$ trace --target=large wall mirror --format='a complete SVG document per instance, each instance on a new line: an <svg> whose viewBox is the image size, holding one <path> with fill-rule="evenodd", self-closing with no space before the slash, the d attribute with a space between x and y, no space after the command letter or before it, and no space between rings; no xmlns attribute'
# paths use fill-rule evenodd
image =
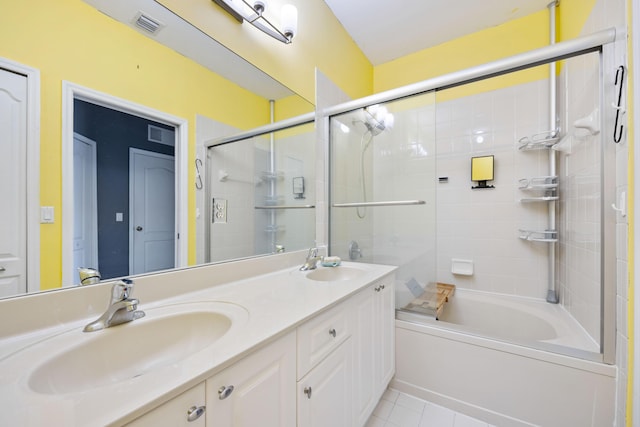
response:
<svg viewBox="0 0 640 427"><path fill-rule="evenodd" d="M0 18L0 38L17 40L1 47L0 80L0 108L25 115L13 124L2 124L0 131L11 132L24 125L23 136L32 137L33 115L6 102L17 84L12 77L26 75L39 81L36 98L39 133L37 145L40 166L34 171L32 149L17 151L8 164L21 165L7 181L20 211L0 212L2 223L11 225L0 230L0 298L78 285L77 267L96 267L105 279L246 257L298 249L313 243L315 219L310 208L297 213L273 210L267 197L296 198L304 187L305 204L313 205L314 161L303 153L316 152L308 130L256 137L249 151L229 145L207 150L206 157L197 155L198 117L217 124L218 133L207 137L222 137L272 122L274 99L277 121L314 111L313 104L241 58L154 0L109 1L101 0L68 0L61 4L43 5L35 15L29 6L15 1ZM227 213L234 223L251 212L253 229L280 230L271 237L230 233L203 212L225 197ZM240 196L231 190L239 176L251 183L253 198L250 209L239 204ZM136 23L150 17L162 25L155 35ZM236 170L228 163L233 150L252 152L250 157L234 157ZM287 227L298 238L275 242ZM211 228L201 228L196 218L209 218ZM148 240L137 241L147 230L156 233ZM219 180L222 169L230 171L227 179ZM217 172L206 171L207 164L217 165ZM211 194L198 205L199 194ZM65 90L65 85L85 90ZM31 92L24 102L34 99Z"/></svg>

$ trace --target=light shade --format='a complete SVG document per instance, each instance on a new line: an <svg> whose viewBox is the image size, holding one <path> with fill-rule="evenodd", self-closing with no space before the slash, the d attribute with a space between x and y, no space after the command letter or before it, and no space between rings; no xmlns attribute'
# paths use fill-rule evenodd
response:
<svg viewBox="0 0 640 427"><path fill-rule="evenodd" d="M282 15L281 19L283 30L278 29L264 14L268 6L266 0L254 0L252 4L245 0L212 0L236 19L240 23L246 21L266 34L286 44L289 44L297 32L297 9L292 5L287 4L282 7Z"/></svg>
<svg viewBox="0 0 640 427"><path fill-rule="evenodd" d="M290 4L285 4L282 8L282 16L281 20L283 28L283 32L290 40L294 37L297 32L298 16L298 12L296 7Z"/></svg>

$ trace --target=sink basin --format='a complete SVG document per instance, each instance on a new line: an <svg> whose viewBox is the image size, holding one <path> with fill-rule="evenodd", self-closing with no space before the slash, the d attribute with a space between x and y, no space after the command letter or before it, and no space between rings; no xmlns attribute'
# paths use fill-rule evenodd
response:
<svg viewBox="0 0 640 427"><path fill-rule="evenodd" d="M357 278L366 272L361 269L344 266L339 266L337 267L320 267L307 273L306 277L312 280L319 281L336 281L351 280Z"/></svg>
<svg viewBox="0 0 640 427"><path fill-rule="evenodd" d="M146 317L134 321L95 332L85 333L76 330L61 334L32 347L29 351L38 351L45 360L31 372L28 382L29 388L37 393L48 394L75 393L139 377L155 370L184 360L190 356L214 344L235 326L246 322L248 314L244 308L230 303L216 302L200 302L168 305L146 311Z"/></svg>

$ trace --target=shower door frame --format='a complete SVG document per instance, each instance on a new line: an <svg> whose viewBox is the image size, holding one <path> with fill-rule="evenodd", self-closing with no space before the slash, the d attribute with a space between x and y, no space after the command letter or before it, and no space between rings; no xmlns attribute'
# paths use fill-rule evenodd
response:
<svg viewBox="0 0 640 427"><path fill-rule="evenodd" d="M322 113L323 117L328 118L372 105L391 101L428 92L447 89L506 74L590 53L598 53L600 66L600 106L612 104L614 95L605 92L603 77L605 67L614 67L613 43L616 39L616 29L610 28L587 36L558 43L503 59L473 67L348 102L325 109ZM600 353L589 353L590 359L608 364L615 364L616 306L616 258L605 254L615 254L616 242L616 216L613 210L604 208L615 204L615 192L605 192L604 188L615 188L615 147L612 143L602 143L601 219L601 317L600 334ZM601 120L602 135L608 135L613 131L602 113ZM567 351L566 355L585 358L584 351ZM330 230L325 237L331 248ZM328 203L327 210L332 206Z"/></svg>

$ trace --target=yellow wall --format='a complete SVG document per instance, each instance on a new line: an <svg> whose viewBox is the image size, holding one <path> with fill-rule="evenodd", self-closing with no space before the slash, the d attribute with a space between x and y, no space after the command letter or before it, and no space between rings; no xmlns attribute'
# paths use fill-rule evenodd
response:
<svg viewBox="0 0 640 427"><path fill-rule="evenodd" d="M628 158L628 216L629 220L628 235L628 287L627 328L628 344L627 364L626 423L629 427L633 426L633 387L635 370L639 368L634 365L634 353L636 344L634 340L635 332L635 320L634 304L636 291L634 286L635 280L634 246L635 224L633 220L635 216L635 200L633 196L635 192L635 175L634 171L635 143L635 129L631 118L634 116L634 101L633 96L635 83L633 79L634 41L638 44L638 36L636 32L640 29L632 27L632 9L638 6L637 2L627 0L627 26L629 31L627 51L628 55L627 68L627 100L626 104L628 110L626 115L628 123L627 130ZM637 53L639 47L635 46L635 50Z"/></svg>
<svg viewBox="0 0 640 427"><path fill-rule="evenodd" d="M39 69L41 73L41 205L54 206L57 220L55 224L41 225L41 289L57 288L61 282L61 220L63 213L61 207L61 156L62 80L68 81L141 104L188 120L190 156L189 164L193 164L195 141L195 120L197 113L242 129L247 129L267 123L269 119L268 101L245 90L198 65L190 60L107 17L79 0L56 0L4 1L0 18L0 56ZM190 218L194 218L195 201L194 192L189 193ZM192 220L189 233L190 242L195 242L195 227ZM195 250L192 244L188 255L191 262L195 261ZM194 182L194 171L189 167L189 182Z"/></svg>
<svg viewBox="0 0 640 427"><path fill-rule="evenodd" d="M435 46L377 66L374 70L374 91L378 92L406 85L510 56L547 45L549 41L548 30L548 12L544 10L537 13L494 27ZM503 87L507 85L521 83L523 78L528 80L547 78L543 69L537 69L537 71L518 73L517 81L505 83L504 76L498 83Z"/></svg>
<svg viewBox="0 0 640 427"><path fill-rule="evenodd" d="M536 13L426 49L374 67L374 92L379 92L421 81L546 46L549 42L549 13L546 9ZM556 10L556 41L568 40L579 36L597 0L562 0ZM547 67L538 67L531 69L489 80L447 91L444 95L449 98L464 96L481 91L487 91L549 77Z"/></svg>

